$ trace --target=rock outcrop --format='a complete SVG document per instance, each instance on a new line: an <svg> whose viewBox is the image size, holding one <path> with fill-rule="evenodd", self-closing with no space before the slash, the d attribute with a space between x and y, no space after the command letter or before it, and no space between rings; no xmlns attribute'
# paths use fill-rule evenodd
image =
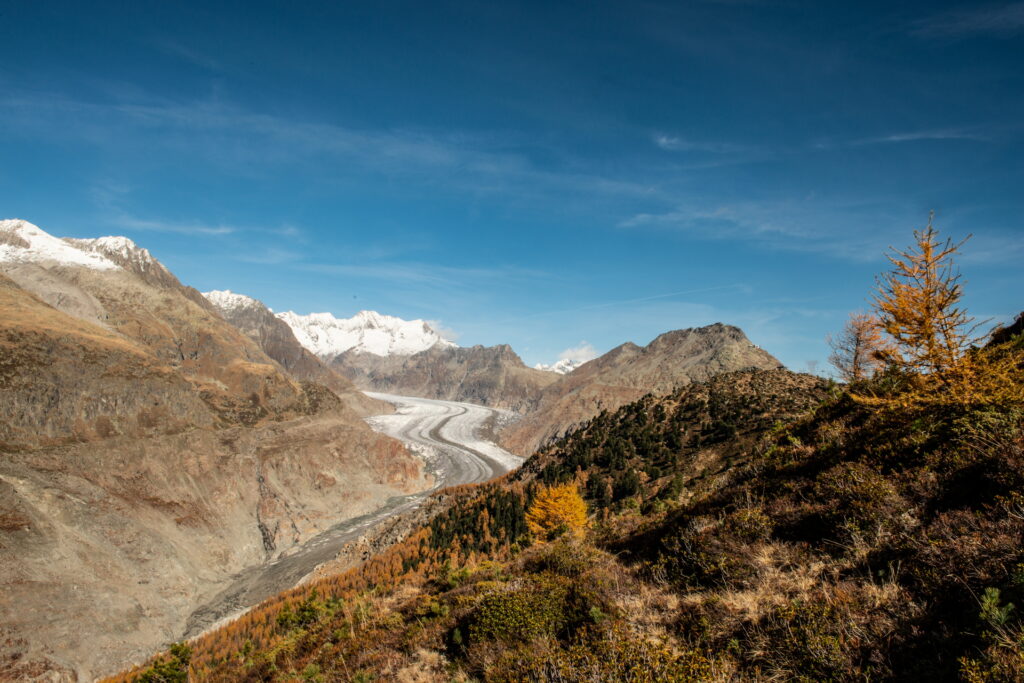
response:
<svg viewBox="0 0 1024 683"><path fill-rule="evenodd" d="M389 413L394 409L390 404L372 399L357 389L350 380L330 368L299 343L291 327L276 315L263 303L250 297L228 291L204 292L204 297L222 317L255 342L269 357L277 362L294 378L318 383L334 391L345 403L362 416Z"/></svg>
<svg viewBox="0 0 1024 683"><path fill-rule="evenodd" d="M749 341L739 328L718 323L704 327L672 331L661 335L644 348L628 342L584 364L545 388L523 419L507 427L500 436L501 445L518 455L529 456L543 445L575 428L604 410L614 410L649 393L661 394L695 381L704 381L718 374L747 368L770 369L783 367L778 360Z"/></svg>

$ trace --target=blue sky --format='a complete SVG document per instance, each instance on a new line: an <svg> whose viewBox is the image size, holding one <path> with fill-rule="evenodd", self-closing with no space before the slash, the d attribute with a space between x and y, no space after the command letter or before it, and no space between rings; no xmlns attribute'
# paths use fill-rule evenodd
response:
<svg viewBox="0 0 1024 683"><path fill-rule="evenodd" d="M0 2L0 215L27 219L60 236L126 235L149 248L190 286L247 292L277 310L324 311L346 317L363 308L438 321L464 345L510 343L528 363L554 361L562 351L586 342L601 353L627 340L643 344L665 330L723 321L736 325L795 370L827 358L824 336L840 327L849 311L864 307L888 245L905 246L933 208L940 231L957 238L973 233L961 263L972 313L1003 321L1024 307L1024 3L838 3L723 0L716 2L526 3Z"/></svg>

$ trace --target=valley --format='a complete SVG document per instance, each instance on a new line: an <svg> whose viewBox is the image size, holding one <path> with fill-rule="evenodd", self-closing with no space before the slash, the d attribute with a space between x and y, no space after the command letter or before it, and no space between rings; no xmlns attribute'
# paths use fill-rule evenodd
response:
<svg viewBox="0 0 1024 683"><path fill-rule="evenodd" d="M473 404L382 394L371 394L372 398L395 405L395 413L370 417L366 420L375 430L401 440L412 451L423 457L434 480L434 486L428 491L390 498L376 510L342 522L312 538L286 555L266 563L248 567L233 578L229 586L211 600L194 610L188 620L185 637L194 637L221 621L234 617L267 598L297 585L320 565L333 559L347 547L395 516L415 510L432 492L445 487L487 481L518 467L523 461L486 439L495 422L509 420L511 413Z"/></svg>

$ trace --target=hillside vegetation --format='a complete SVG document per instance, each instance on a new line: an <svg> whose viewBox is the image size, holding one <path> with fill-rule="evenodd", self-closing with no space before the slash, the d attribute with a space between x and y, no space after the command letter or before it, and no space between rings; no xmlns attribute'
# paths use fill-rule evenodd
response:
<svg viewBox="0 0 1024 683"><path fill-rule="evenodd" d="M737 372L603 414L502 481L451 492L451 505L429 525L356 570L281 595L236 622L193 643L191 670L198 680L718 680L727 678L1013 680L1022 672L1021 627L1016 607L1024 597L1024 441L1021 410L988 406L879 410L853 400L850 392L811 377L781 370ZM568 534L552 543L532 541L525 515L541 486L575 481L591 510L591 527L580 540ZM887 375L855 388L883 395L902 389ZM1021 360L1024 346L1018 336L999 350Z"/></svg>
<svg viewBox="0 0 1024 683"><path fill-rule="evenodd" d="M499 481L447 492L431 522L357 569L292 590L123 680L164 680L187 671L197 680L488 681L916 680L1024 681L1024 552L1024 340L1019 323L993 334L987 347L969 342L955 277L930 227L917 234L921 260L894 261L898 269L928 286L881 287L877 317L855 316L837 351L837 365L851 381L844 386L779 369L732 372L603 412Z"/></svg>

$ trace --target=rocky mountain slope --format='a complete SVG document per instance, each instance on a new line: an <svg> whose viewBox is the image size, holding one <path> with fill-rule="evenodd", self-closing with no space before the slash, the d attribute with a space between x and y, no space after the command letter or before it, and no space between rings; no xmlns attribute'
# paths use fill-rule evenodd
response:
<svg viewBox="0 0 1024 683"><path fill-rule="evenodd" d="M316 383L297 381L250 339L222 318L196 290L184 286L147 252L125 239L61 240L26 222L0 220L0 501L0 679L84 680L109 671L179 636L193 607L211 598L238 569L279 555L342 519L371 510L389 497L429 486L420 462L395 441L375 433L333 393Z"/></svg>
<svg viewBox="0 0 1024 683"><path fill-rule="evenodd" d="M477 403L524 413L534 407L543 388L556 381L560 375L527 367L509 345L461 347L436 345L417 354L383 356L349 351L333 358L329 365L351 379L359 387L371 391Z"/></svg>
<svg viewBox="0 0 1024 683"><path fill-rule="evenodd" d="M279 318L289 325L299 342L308 350L361 389L369 391L475 403L522 412L532 407L541 389L557 379L557 375L527 368L507 344L491 347L476 346L464 348L444 339L423 320L408 321L370 311L363 311L348 319L339 319L328 313L318 313L302 316L289 312L278 314Z"/></svg>
<svg viewBox="0 0 1024 683"><path fill-rule="evenodd" d="M549 441L566 433L604 410L613 410L648 393L660 394L694 381L702 381L720 373L747 368L771 369L781 367L779 361L749 341L741 330L735 327L718 323L704 327L672 331L661 335L645 347L626 343L581 366L545 388L524 418L508 427L501 436L502 446L523 456L531 454Z"/></svg>
<svg viewBox="0 0 1024 683"><path fill-rule="evenodd" d="M277 362L293 377L300 380L315 382L331 389L348 405L361 415L383 414L392 411L390 405L370 398L357 389L350 380L325 365L319 358L302 346L296 338L291 327L261 302L250 297L229 291L210 291L202 294L221 316L255 342L269 357Z"/></svg>

